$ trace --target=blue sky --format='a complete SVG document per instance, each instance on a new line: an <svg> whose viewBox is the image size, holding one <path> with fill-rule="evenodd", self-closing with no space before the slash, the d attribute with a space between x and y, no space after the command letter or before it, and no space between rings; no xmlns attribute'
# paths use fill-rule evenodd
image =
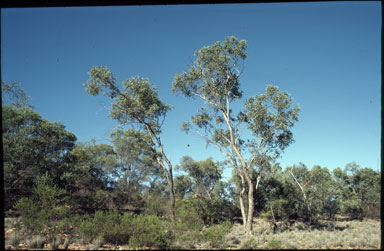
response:
<svg viewBox="0 0 384 251"><path fill-rule="evenodd" d="M197 161L211 156L216 160L222 160L222 155L213 147L206 149L205 144L197 135L183 133L180 129L181 123L188 120L202 103L189 100L180 95L174 95L171 91L174 74L186 71L194 59L193 54L196 50L232 35L248 41L246 67L240 80L244 98L263 93L267 84L278 85L280 89L289 92L301 109L299 120L293 130L295 143L288 147L278 162L284 167L302 162L311 167L316 164L330 168L343 167L350 162L355 161L362 166L377 169L380 159L381 117L381 2L309 2L298 3L137 6L102 7L30 8L1 9L1 68L2 80L8 82L19 82L21 86L32 99L31 103L41 115L51 121L60 121L83 142L94 138L100 143L107 143L110 131L116 126L115 122L107 117L110 100L101 96L94 97L87 94L82 84L88 79L88 72L92 66L101 65L109 67L117 79L118 83L133 76L147 77L158 89L160 98L175 108L169 113L164 125L163 141L168 155L174 164L178 164L182 156L189 155Z"/></svg>

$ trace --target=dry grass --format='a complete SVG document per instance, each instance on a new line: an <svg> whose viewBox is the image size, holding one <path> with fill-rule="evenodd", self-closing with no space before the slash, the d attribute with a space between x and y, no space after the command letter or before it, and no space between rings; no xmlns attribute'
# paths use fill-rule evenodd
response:
<svg viewBox="0 0 384 251"><path fill-rule="evenodd" d="M347 249L351 248L356 249L381 249L381 230L380 226L381 222L377 220L351 221L345 221L335 222L334 225L324 221L321 228L310 227L302 223L298 222L294 223L285 230L273 232L273 227L261 219L256 219L254 223L254 230L252 236L248 236L242 225L237 223L233 225L229 233L226 234L223 241L223 247L233 249L277 249L281 248L288 249ZM5 234L6 243L5 247L7 250L14 249L25 249L37 246L41 247L41 241L42 237L33 239L27 234L14 228L15 219L5 221L6 235ZM66 240L57 247L72 250L102 249L109 250L122 247L106 243L101 240L95 240L92 243L83 241L81 237L77 234L71 235L65 234L60 235L61 239ZM195 243L189 248L201 248L203 243ZM52 247L46 244L43 248L48 249ZM212 246L205 246L211 250ZM195 240L199 239L189 236ZM177 242L172 244L177 246ZM52 245L55 246L59 243Z"/></svg>
<svg viewBox="0 0 384 251"><path fill-rule="evenodd" d="M230 233L226 236L229 246L233 248L262 249L277 249L281 248L292 249L328 249L343 248L366 249L380 249L381 232L380 227L380 221L370 220L366 220L362 222L358 221L351 221L337 222L333 225L328 222L323 222L323 227L318 228L306 226L301 223L295 223L293 226L286 230L273 233L273 228L261 219L257 219L254 224L253 237L247 237L245 232L240 224L235 224ZM235 243L234 240L241 240L240 243Z"/></svg>

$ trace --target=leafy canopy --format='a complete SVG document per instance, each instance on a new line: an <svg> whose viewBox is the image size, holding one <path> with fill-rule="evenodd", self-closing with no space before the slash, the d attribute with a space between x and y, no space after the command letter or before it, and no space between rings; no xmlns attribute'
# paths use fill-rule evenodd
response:
<svg viewBox="0 0 384 251"><path fill-rule="evenodd" d="M195 96L201 97L216 109L221 109L225 108L225 97L229 97L230 101L241 98L242 94L239 88L239 78L243 64L243 61L247 56L246 50L247 44L245 40L238 41L236 37L226 37L224 42L217 42L210 46L201 49L195 52L196 59L193 66L190 67L188 72L180 74L176 74L173 83L173 92L180 92L188 97Z"/></svg>
<svg viewBox="0 0 384 251"><path fill-rule="evenodd" d="M109 116L122 124L135 123L140 123L143 125L150 125L155 132L159 133L166 114L172 107L159 100L156 88L149 83L148 79L137 77L133 77L128 80L123 80L123 88L121 91L116 84L116 79L108 68L100 66L97 66L92 68L90 72L90 79L84 84L88 93L94 96L98 95L101 90L105 93L103 94L114 100L111 111Z"/></svg>

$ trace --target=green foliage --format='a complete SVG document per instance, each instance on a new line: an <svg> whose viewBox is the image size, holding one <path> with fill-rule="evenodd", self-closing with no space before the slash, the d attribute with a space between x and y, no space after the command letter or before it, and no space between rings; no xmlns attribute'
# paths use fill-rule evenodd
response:
<svg viewBox="0 0 384 251"><path fill-rule="evenodd" d="M163 197L160 195L156 195L153 193L147 193L144 199L145 201L145 206L144 206L146 214L152 214L160 217L161 216L165 216L167 211L167 199Z"/></svg>
<svg viewBox="0 0 384 251"><path fill-rule="evenodd" d="M152 174L156 172L159 167L157 162L156 164L156 153L153 151L151 139L147 134L131 129L125 130L117 129L110 134L118 162L116 166L112 169L110 169L108 173L115 177L116 181L115 184L120 190L129 194L141 194L145 191L146 187L145 183L149 181Z"/></svg>
<svg viewBox="0 0 384 251"><path fill-rule="evenodd" d="M31 195L32 189L36 182L36 178L47 173L54 183L63 188L65 186L61 177L65 170L70 166L69 153L72 149L76 140L75 135L66 131L64 125L58 122L52 123L42 117L36 112L32 108L3 105L2 110L3 155L4 175L5 209L11 209L16 201L23 197L27 197Z"/></svg>
<svg viewBox="0 0 384 251"><path fill-rule="evenodd" d="M257 240L254 238L252 237L243 242L240 248L243 249L256 249L258 245Z"/></svg>
<svg viewBox="0 0 384 251"><path fill-rule="evenodd" d="M202 228L204 224L203 220L202 220L197 211L194 205L191 201L185 200L178 200L176 204L177 205L175 209L176 217L176 231L182 232L191 231L200 231Z"/></svg>
<svg viewBox="0 0 384 251"><path fill-rule="evenodd" d="M361 219L362 217L363 210L361 202L356 196L355 196L351 198L343 201L341 204L341 211L345 214L349 215L351 218L352 219Z"/></svg>
<svg viewBox="0 0 384 251"><path fill-rule="evenodd" d="M93 67L89 73L90 79L84 84L88 93L94 96L98 95L101 90L103 90L105 95L115 100L113 102L110 117L117 120L122 124L134 122L147 123L155 123L151 125L155 131L160 130L160 124L156 123L156 120L160 117L164 117L171 108L160 100L157 95L157 90L151 85L147 79L133 77L128 80L123 81L123 90L120 90L116 84L115 79L111 72L108 68L100 66Z"/></svg>
<svg viewBox="0 0 384 251"><path fill-rule="evenodd" d="M88 93L93 96L98 95L102 89L105 95L113 100L112 107L109 117L116 120L122 125L131 124L135 124L136 128L147 135L145 142L149 141L152 158L157 161L157 164L161 166L167 179L169 188L171 216L174 217L175 198L173 184L172 164L166 156L164 151L164 147L161 141L161 128L167 113L172 108L159 98L156 88L146 79L138 77L133 77L122 82L123 87L121 91L117 85L114 77L109 69L101 66L97 66L92 68L89 73L90 79L84 84Z"/></svg>
<svg viewBox="0 0 384 251"><path fill-rule="evenodd" d="M262 173L283 151L289 145L293 142L293 134L291 129L298 119L299 106L292 107L292 99L288 93L279 91L277 86L267 86L264 94L252 96L245 101L245 108L235 113L230 107L232 102L242 97L239 80L244 60L247 56L246 50L247 44L245 40L239 40L234 36L228 37L222 42L217 42L201 49L195 53L196 59L187 72L175 75L173 83L173 92L182 94L187 97L199 97L205 101L205 106L200 108L190 121L182 124L182 129L187 133L192 127L206 141L207 145L212 144L224 155L235 171L235 175L241 177L242 181L239 185L238 191L254 190L255 185L260 180ZM254 192L248 192L248 211L242 210L243 220L250 222L254 212ZM253 137L245 139L243 133L245 128ZM253 224L244 222L249 231ZM254 184L251 176L257 176L257 180ZM244 198L239 206L244 209Z"/></svg>
<svg viewBox="0 0 384 251"><path fill-rule="evenodd" d="M190 156L184 156L181 161L181 165L176 167L176 169L187 173L187 176L190 180L190 182L185 178L183 179L189 183L191 183L191 187L185 189L200 197L212 198L212 192L216 183L220 180L223 171L219 164L214 162L212 158L207 159L202 161L194 161Z"/></svg>
<svg viewBox="0 0 384 251"><path fill-rule="evenodd" d="M110 175L111 172L117 164L117 157L112 146L105 144L97 144L93 141L85 143L80 143L71 151L70 155L73 165L63 173L62 178L66 184L66 189L71 193L71 197L68 199L74 208L80 207L85 208L106 208L108 203L112 200L110 193L107 190L108 185L114 184Z"/></svg>
<svg viewBox="0 0 384 251"><path fill-rule="evenodd" d="M151 215L141 215L135 216L129 212L121 216L116 210L106 212L100 211L96 211L94 217L91 219L85 219L80 223L79 230L84 238L89 241L93 240L102 239L107 243L120 244L129 244L130 246L135 248L140 247L165 248L170 245L169 237L166 233L165 228L165 223L160 220L157 216Z"/></svg>
<svg viewBox="0 0 384 251"><path fill-rule="evenodd" d="M169 237L166 232L165 225L157 216L151 215L139 215L134 218L132 222L131 237L129 241L129 246L135 248L142 247L157 248L164 249L170 247L170 241Z"/></svg>
<svg viewBox="0 0 384 251"><path fill-rule="evenodd" d="M60 205L58 200L65 192L64 190L59 188L55 185L51 186L47 184L44 178L40 180L33 190L33 195L27 198L22 198L16 203L15 207L19 212L22 218L22 222L25 227L33 233L39 233L51 235L57 230L58 225L57 221L66 217L69 215L69 208Z"/></svg>
<svg viewBox="0 0 384 251"><path fill-rule="evenodd" d="M79 230L82 234L83 238L90 241L99 237L104 239L107 242L118 244L127 244L129 240L130 236L129 227L132 220L133 216L132 214L125 214L122 216L115 210L113 211L104 212L102 211L96 211L94 215L93 219L85 219L80 223Z"/></svg>
<svg viewBox="0 0 384 251"><path fill-rule="evenodd" d="M209 243L210 247L213 248L226 248L227 246L224 239L225 235L230 231L233 225L230 221L226 221L222 223L217 225L213 225L203 230L201 240Z"/></svg>
<svg viewBox="0 0 384 251"><path fill-rule="evenodd" d="M274 152L275 155L279 155L285 148L293 142L293 135L290 129L293 127L298 118L299 108L298 106L292 107L292 99L288 93L279 91L277 86L268 85L264 94L259 95L255 95L245 101L245 112L247 116L247 125L255 138L262 139L266 148ZM257 142L252 140L250 145L257 146Z"/></svg>
<svg viewBox="0 0 384 251"><path fill-rule="evenodd" d="M214 100L220 103L220 98L229 94L229 99L234 100L240 98L242 93L239 89L239 84L238 79L241 69L237 68L242 66L242 62L247 56L246 50L247 44L245 40L238 41L237 38L232 36L233 37L226 37L224 42L217 42L210 46L205 47L195 52L196 59L193 66L188 71L181 74L176 74L173 83L173 92L180 92L189 97L194 95L199 96L203 96L208 100Z"/></svg>
<svg viewBox="0 0 384 251"><path fill-rule="evenodd" d="M1 81L2 105L8 105L16 107L21 107L25 106L32 107L32 106L27 104L27 102L31 99L26 94L23 89L22 90L19 83L7 83L3 81Z"/></svg>
<svg viewBox="0 0 384 251"><path fill-rule="evenodd" d="M283 247L282 243L279 241L277 241L273 238L267 242L267 247L271 249L282 249Z"/></svg>
<svg viewBox="0 0 384 251"><path fill-rule="evenodd" d="M199 216L192 202L185 199L181 200L177 200L175 211L176 217L175 221L171 226L171 230L175 239L175 241L173 245L178 244L185 248L193 248L198 241L200 236L200 232L203 228L204 224L202 220Z"/></svg>
<svg viewBox="0 0 384 251"><path fill-rule="evenodd" d="M380 173L368 168L362 168L354 162L347 164L344 170L338 168L334 169L333 173L336 184L335 183L337 199L340 208L340 212L349 216L354 219L361 219L365 217L379 218L380 214L380 200L381 182Z"/></svg>

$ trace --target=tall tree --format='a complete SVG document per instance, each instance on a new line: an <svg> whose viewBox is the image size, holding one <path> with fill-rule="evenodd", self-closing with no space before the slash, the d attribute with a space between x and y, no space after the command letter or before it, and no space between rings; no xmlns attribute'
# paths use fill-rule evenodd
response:
<svg viewBox="0 0 384 251"><path fill-rule="evenodd" d="M337 185L337 192L341 213L349 215L351 218L378 217L380 216L380 208L381 174L369 168L361 168L361 166L354 162L347 164L344 170L336 168L332 171Z"/></svg>
<svg viewBox="0 0 384 251"><path fill-rule="evenodd" d="M129 202L140 202L143 194L148 190L148 182L150 182L153 175L159 172L158 168L162 168L157 164L151 145L151 140L149 136L142 132L132 129L125 130L117 129L111 133L112 142L117 158L118 166L109 172L116 178L116 186L122 193L127 195L125 205Z"/></svg>
<svg viewBox="0 0 384 251"><path fill-rule="evenodd" d="M199 197L204 197L208 198L212 201L212 194L216 183L221 179L222 171L218 164L214 162L212 158L207 159L202 161L196 161L192 159L192 158L188 156L184 156L181 161L181 165L175 168L183 171L187 173L187 177L191 178L191 183L190 192Z"/></svg>
<svg viewBox="0 0 384 251"><path fill-rule="evenodd" d="M14 106L19 107L26 107L24 106L33 107L27 102L31 99L26 94L24 90L21 88L19 83L7 83L3 81L1 81L1 90L2 104Z"/></svg>
<svg viewBox="0 0 384 251"><path fill-rule="evenodd" d="M31 190L36 180L36 178L47 173L54 183L61 187L65 186L61 177L70 164L69 159L69 154L75 144L76 139L75 135L65 130L65 126L58 122L52 123L42 117L30 107L22 107L3 105L2 111L3 158L4 168L4 182L6 203L6 209L11 208L16 200L22 197L31 195Z"/></svg>
<svg viewBox="0 0 384 251"><path fill-rule="evenodd" d="M156 161L162 168L167 178L170 197L170 210L172 218L174 218L175 197L173 183L172 164L166 155L164 150L164 146L161 140L161 129L167 113L171 107L160 100L158 96L157 91L150 83L147 79L137 77L133 77L128 80L123 81L123 88L122 90L117 86L115 78L109 69L105 67L98 66L92 68L89 73L91 78L84 84L88 93L94 96L98 95L102 89L105 95L113 100L111 111L109 116L123 125L129 124L137 126L139 130L146 133L151 140L151 145L156 157Z"/></svg>
<svg viewBox="0 0 384 251"><path fill-rule="evenodd" d="M109 174L110 174L109 170L114 170L117 166L117 158L112 146L105 144L96 144L94 140L87 142L82 142L77 144L76 148L73 149L70 154L72 163L71 168L67 169L62 176L62 179L66 181L66 190L71 193L70 203L76 207L89 210L99 208L106 208L110 197L107 199L105 195L107 188L113 186L114 182Z"/></svg>
<svg viewBox="0 0 384 251"><path fill-rule="evenodd" d="M280 92L276 86L267 86L265 94L253 96L245 101L245 108L234 115L230 105L242 97L239 80L247 54L246 50L247 44L245 40L239 40L234 36L228 37L222 42L217 42L210 46L204 47L195 52L196 59L188 71L181 74L176 74L173 83L173 92L181 93L187 97L198 97L205 101L205 105L199 109L196 115L192 117L192 121L183 124L183 128L187 133L193 124L195 131L206 140L207 144L213 144L231 163L233 167L241 178L243 187L247 182L248 192L248 210L245 211L243 197L246 190L241 189L240 204L244 225L249 233L251 232L254 209L254 192L260 180L263 168L280 154L294 139L290 129L298 119L298 107L291 107L293 101L287 92ZM256 172L257 180L255 185L250 175L251 169ZM249 140L245 140L243 131L248 131L253 137Z"/></svg>

